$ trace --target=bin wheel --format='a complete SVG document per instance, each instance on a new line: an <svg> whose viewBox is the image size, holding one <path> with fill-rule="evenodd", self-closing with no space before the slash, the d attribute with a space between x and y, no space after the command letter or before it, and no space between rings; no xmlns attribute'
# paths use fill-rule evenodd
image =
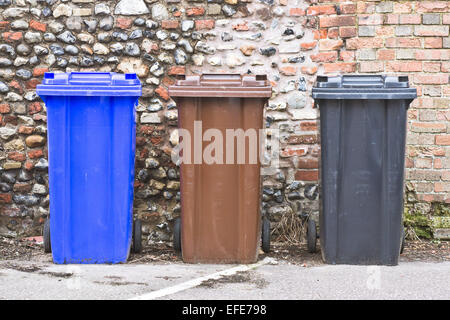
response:
<svg viewBox="0 0 450 320"><path fill-rule="evenodd" d="M310 218L308 219L307 228L307 244L308 252L313 253L317 252L316 251L317 233L316 224L314 220Z"/></svg>
<svg viewBox="0 0 450 320"><path fill-rule="evenodd" d="M181 252L181 220L182 219L179 218L175 219L173 227L173 247L176 252Z"/></svg>
<svg viewBox="0 0 450 320"><path fill-rule="evenodd" d="M132 248L132 252L135 253L140 253L142 250L142 223L140 219L136 219L133 224L133 228L132 243L133 243Z"/></svg>
<svg viewBox="0 0 450 320"><path fill-rule="evenodd" d="M268 253L270 252L270 223L269 219L265 218L263 218L262 225L262 248L263 252Z"/></svg>
<svg viewBox="0 0 450 320"><path fill-rule="evenodd" d="M406 235L405 230L406 229L402 228L402 236L401 241L400 254L402 254L404 250L405 242Z"/></svg>
<svg viewBox="0 0 450 320"><path fill-rule="evenodd" d="M44 223L43 235L44 251L46 253L50 253L51 251L50 232L50 221L48 218Z"/></svg>

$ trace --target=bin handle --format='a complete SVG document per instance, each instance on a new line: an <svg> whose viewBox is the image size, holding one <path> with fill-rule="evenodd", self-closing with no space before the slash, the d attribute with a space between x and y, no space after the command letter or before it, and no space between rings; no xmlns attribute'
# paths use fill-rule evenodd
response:
<svg viewBox="0 0 450 320"><path fill-rule="evenodd" d="M202 86L214 85L215 86L219 85L221 86L240 85L242 81L242 77L241 74L228 74L210 73L206 73L201 75L199 81Z"/></svg>
<svg viewBox="0 0 450 320"><path fill-rule="evenodd" d="M111 80L111 73L107 72L95 72L91 73L81 72L73 72L69 74L69 78L68 80L70 84L84 84L86 85L93 84L97 85L102 84L106 84L104 85L110 84Z"/></svg>

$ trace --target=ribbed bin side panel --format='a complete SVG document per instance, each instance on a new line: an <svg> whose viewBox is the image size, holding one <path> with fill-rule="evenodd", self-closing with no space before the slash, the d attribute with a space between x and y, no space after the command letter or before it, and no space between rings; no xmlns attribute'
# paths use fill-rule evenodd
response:
<svg viewBox="0 0 450 320"><path fill-rule="evenodd" d="M46 100L48 116L50 208L50 224L53 259L55 263L110 263L125 262L128 257L131 239L135 141L135 122L134 107L137 97L118 97L98 96L94 97L48 96Z"/></svg>
<svg viewBox="0 0 450 320"><path fill-rule="evenodd" d="M202 158L203 164L181 164L181 177L182 253L184 262L197 263L251 263L256 261L261 232L260 199L260 163L253 164L205 164ZM225 147L226 129L262 129L264 99L258 98L191 98L177 98L179 117L179 127L188 130L194 142L194 121L202 121L202 134L209 129L217 129L223 134ZM202 154L210 142L203 142ZM193 162L195 150L192 145L191 153ZM237 150L235 143L234 159L236 163ZM248 147L245 158L248 159ZM226 156L224 151L224 162Z"/></svg>
<svg viewBox="0 0 450 320"><path fill-rule="evenodd" d="M401 100L373 100L320 100L321 134L321 161L322 197L320 221L320 238L323 258L327 263L358 264L374 264L397 265L401 240L406 122L406 114L409 101Z"/></svg>

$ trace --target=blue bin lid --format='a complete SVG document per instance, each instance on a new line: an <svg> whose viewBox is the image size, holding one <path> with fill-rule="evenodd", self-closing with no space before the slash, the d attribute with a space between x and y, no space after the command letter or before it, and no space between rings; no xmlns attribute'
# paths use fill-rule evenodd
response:
<svg viewBox="0 0 450 320"><path fill-rule="evenodd" d="M81 72L57 73L47 72L44 76L42 84L37 85L37 94L40 96L136 96L140 97L142 93L141 83L136 74L132 73L121 74L113 72Z"/></svg>

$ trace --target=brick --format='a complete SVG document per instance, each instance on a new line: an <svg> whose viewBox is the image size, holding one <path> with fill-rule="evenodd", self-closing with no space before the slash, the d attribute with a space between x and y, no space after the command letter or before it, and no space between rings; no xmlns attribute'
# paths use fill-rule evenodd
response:
<svg viewBox="0 0 450 320"><path fill-rule="evenodd" d="M389 1L382 1L384 2L380 2L377 6L376 4L376 12L379 13L388 13L393 12L393 2Z"/></svg>
<svg viewBox="0 0 450 320"><path fill-rule="evenodd" d="M34 127L25 126L21 126L18 128L18 132L22 134L32 134L34 131Z"/></svg>
<svg viewBox="0 0 450 320"><path fill-rule="evenodd" d="M39 112L43 110L43 109L40 103L38 102L33 102L28 105L28 112L31 116L32 115Z"/></svg>
<svg viewBox="0 0 450 320"><path fill-rule="evenodd" d="M316 47L318 42L319 41L313 41L311 42L304 42L300 43L300 45L301 49L305 51L306 50L310 50Z"/></svg>
<svg viewBox="0 0 450 320"><path fill-rule="evenodd" d="M399 16L399 23L402 24L417 25L421 24L421 15L419 14L407 14L403 15L403 14Z"/></svg>
<svg viewBox="0 0 450 320"><path fill-rule="evenodd" d="M165 87L159 86L156 90L155 88L155 93L164 100L166 101L169 100L169 97L167 89L163 88Z"/></svg>
<svg viewBox="0 0 450 320"><path fill-rule="evenodd" d="M417 51L410 49L400 49L396 51L396 58L399 60L411 60L415 59L415 52Z"/></svg>
<svg viewBox="0 0 450 320"><path fill-rule="evenodd" d="M328 29L328 38L331 39L338 39L339 37L339 28L337 27L333 27Z"/></svg>
<svg viewBox="0 0 450 320"><path fill-rule="evenodd" d="M292 144L314 144L318 143L318 135L316 134L309 134L307 135L292 135L287 139L287 143Z"/></svg>
<svg viewBox="0 0 450 320"><path fill-rule="evenodd" d="M351 39L346 39L346 48L349 49L374 48L379 48L383 47L383 39L379 38L349 38Z"/></svg>
<svg viewBox="0 0 450 320"><path fill-rule="evenodd" d="M310 56L312 62L333 62L337 60L338 56L338 55L337 51L331 51L329 52L321 52L317 54L313 55Z"/></svg>
<svg viewBox="0 0 450 320"><path fill-rule="evenodd" d="M356 37L357 31L356 27L340 27L339 30L339 34L341 38L347 38Z"/></svg>
<svg viewBox="0 0 450 320"><path fill-rule="evenodd" d="M8 42L19 41L21 40L23 36L22 37L22 32L4 32L2 35L4 40Z"/></svg>
<svg viewBox="0 0 450 320"><path fill-rule="evenodd" d="M433 168L436 169L442 169L444 165L443 164L442 160L443 159L438 158L434 159L433 164Z"/></svg>
<svg viewBox="0 0 450 320"><path fill-rule="evenodd" d="M316 66L303 66L301 67L301 71L303 74L312 75L313 75L317 73L318 67Z"/></svg>
<svg viewBox="0 0 450 320"><path fill-rule="evenodd" d="M421 47L421 43L420 39L416 38L387 38L386 41L386 47L391 48L419 48Z"/></svg>
<svg viewBox="0 0 450 320"><path fill-rule="evenodd" d="M29 183L15 183L13 187L13 190L16 192L23 193L27 193L31 191L32 187L33 186Z"/></svg>
<svg viewBox="0 0 450 320"><path fill-rule="evenodd" d="M444 14L442 18L442 23L445 24L450 24L450 13L446 14Z"/></svg>
<svg viewBox="0 0 450 320"><path fill-rule="evenodd" d="M383 15L375 14L371 14L373 15L362 15L358 16L358 21L359 25L382 25L384 21Z"/></svg>
<svg viewBox="0 0 450 320"><path fill-rule="evenodd" d="M0 204L7 204L12 203L12 195L7 193L0 193Z"/></svg>
<svg viewBox="0 0 450 320"><path fill-rule="evenodd" d="M433 164L433 159L431 158L416 158L415 161L415 166L416 168L425 169L431 169Z"/></svg>
<svg viewBox="0 0 450 320"><path fill-rule="evenodd" d="M46 32L46 27L48 26L44 23L39 22L34 20L31 20L29 24L29 27L34 30L42 32Z"/></svg>
<svg viewBox="0 0 450 320"><path fill-rule="evenodd" d="M436 182L434 185L434 191L437 192L449 192L450 190L450 183L448 183Z"/></svg>
<svg viewBox="0 0 450 320"><path fill-rule="evenodd" d="M442 180L446 181L450 181L450 170L448 171L443 171L442 173L442 177L441 175Z"/></svg>
<svg viewBox="0 0 450 320"><path fill-rule="evenodd" d="M169 68L168 74L171 75L186 74L186 71L184 66L173 66Z"/></svg>
<svg viewBox="0 0 450 320"><path fill-rule="evenodd" d="M121 17L116 17L115 22L115 26L121 29L129 29L131 26L133 22L133 19Z"/></svg>
<svg viewBox="0 0 450 320"><path fill-rule="evenodd" d="M449 35L449 26L433 26L421 25L419 26L415 26L414 34L417 36L435 36L439 37L440 36L445 37Z"/></svg>
<svg viewBox="0 0 450 320"><path fill-rule="evenodd" d="M429 49L425 50L416 50L415 54L415 58L418 60L441 60L445 61L450 60L450 50L434 49Z"/></svg>
<svg viewBox="0 0 450 320"><path fill-rule="evenodd" d="M28 89L35 89L37 85L41 83L41 80L39 79L34 78L32 79L31 79L25 82L25 87Z"/></svg>
<svg viewBox="0 0 450 320"><path fill-rule="evenodd" d="M179 21L177 20L162 20L161 23L161 27L164 29L177 29L179 25Z"/></svg>
<svg viewBox="0 0 450 320"><path fill-rule="evenodd" d="M424 122L413 122L411 125L411 131L414 132L431 132L435 133L440 132L445 132L446 130L446 124L444 123Z"/></svg>
<svg viewBox="0 0 450 320"><path fill-rule="evenodd" d="M413 28L412 26L402 25L400 26L396 26L395 29L395 35L398 36L411 36L413 32Z"/></svg>
<svg viewBox="0 0 450 320"><path fill-rule="evenodd" d="M27 152L29 158L32 159L40 158L44 156L44 153L42 149L34 149Z"/></svg>
<svg viewBox="0 0 450 320"><path fill-rule="evenodd" d="M11 110L10 106L8 105L10 104L5 103L1 103L0 106L0 113L2 114L9 113Z"/></svg>
<svg viewBox="0 0 450 320"><path fill-rule="evenodd" d="M377 59L380 60L394 60L395 58L395 50L389 49L381 49L377 51Z"/></svg>
<svg viewBox="0 0 450 320"><path fill-rule="evenodd" d="M340 49L343 45L343 40L342 40L323 39L319 40L319 50L323 51L327 51Z"/></svg>
<svg viewBox="0 0 450 320"><path fill-rule="evenodd" d="M280 155L282 156L280 157L287 157L298 156L302 156L306 154L307 152L307 148L303 147L288 147L281 151Z"/></svg>
<svg viewBox="0 0 450 320"><path fill-rule="evenodd" d="M450 73L450 61L445 61L447 62L442 62L441 68L441 72Z"/></svg>
<svg viewBox="0 0 450 320"><path fill-rule="evenodd" d="M394 27L390 26L377 26L376 29L376 36L382 37L393 36L394 34Z"/></svg>
<svg viewBox="0 0 450 320"><path fill-rule="evenodd" d="M375 12L375 5L372 3L362 1L358 1L357 4L357 13L371 13Z"/></svg>
<svg viewBox="0 0 450 320"><path fill-rule="evenodd" d="M420 13L437 12L446 12L450 9L450 5L448 1L417 1L416 6L416 11Z"/></svg>
<svg viewBox="0 0 450 320"><path fill-rule="evenodd" d="M443 39L443 48L450 48L450 37L447 37Z"/></svg>
<svg viewBox="0 0 450 320"><path fill-rule="evenodd" d="M442 48L442 44L443 44L442 38L425 38L424 41L424 47L427 48Z"/></svg>
<svg viewBox="0 0 450 320"><path fill-rule="evenodd" d="M304 16L305 14L306 13L304 9L298 8L291 8L289 11L289 15L292 16Z"/></svg>
<svg viewBox="0 0 450 320"><path fill-rule="evenodd" d="M438 145L450 145L450 134L446 134L448 135L437 135L435 138L435 143Z"/></svg>
<svg viewBox="0 0 450 320"><path fill-rule="evenodd" d="M315 169L319 168L319 164L318 159L310 158L301 158L303 159L298 159L297 166L297 168L302 169Z"/></svg>
<svg viewBox="0 0 450 320"><path fill-rule="evenodd" d="M353 51L349 51L341 50L339 53L339 59L345 62L348 62L355 61L355 52Z"/></svg>
<svg viewBox="0 0 450 320"><path fill-rule="evenodd" d="M373 26L360 26L358 29L358 35L362 37L370 37L375 36L375 27Z"/></svg>
<svg viewBox="0 0 450 320"><path fill-rule="evenodd" d="M318 125L316 121L308 121L300 123L300 129L303 131L317 131L318 129Z"/></svg>
<svg viewBox="0 0 450 320"><path fill-rule="evenodd" d="M331 27L348 26L352 26L356 24L356 20L354 16L333 16L329 17L320 17L320 27L322 28Z"/></svg>
<svg viewBox="0 0 450 320"><path fill-rule="evenodd" d="M357 6L353 3L342 3L344 4L339 4L339 8L340 14L355 14L356 12Z"/></svg>
<svg viewBox="0 0 450 320"><path fill-rule="evenodd" d="M249 29L249 27L247 21L246 21L242 23L234 24L232 27L232 29L238 31L248 31Z"/></svg>
<svg viewBox="0 0 450 320"><path fill-rule="evenodd" d="M325 72L326 73L341 72L345 72L347 73L356 71L356 63L350 63L344 62L342 63L324 63L323 65Z"/></svg>
<svg viewBox="0 0 450 320"><path fill-rule="evenodd" d="M297 171L295 174L295 178L296 180L305 181L318 181L319 179L319 171L317 170L297 170Z"/></svg>
<svg viewBox="0 0 450 320"><path fill-rule="evenodd" d="M186 11L186 15L189 16L199 16L204 15L205 11L206 10L202 7L191 7L193 8L188 8Z"/></svg>
<svg viewBox="0 0 450 320"><path fill-rule="evenodd" d="M195 20L195 29L198 30L208 30L213 29L215 25L215 21L213 20Z"/></svg>
<svg viewBox="0 0 450 320"><path fill-rule="evenodd" d="M422 15L422 23L425 25L436 25L440 24L440 14L432 13L427 13Z"/></svg>
<svg viewBox="0 0 450 320"><path fill-rule="evenodd" d="M285 75L286 76L291 76L296 75L297 69L296 67L290 66L284 66L279 68L281 74Z"/></svg>
<svg viewBox="0 0 450 320"><path fill-rule="evenodd" d="M385 16L385 20L384 23L387 24L398 24L399 22L399 15L397 14L388 14Z"/></svg>
<svg viewBox="0 0 450 320"><path fill-rule="evenodd" d="M374 49L370 49L362 49L357 52L357 59L360 60L375 60L376 58L376 50Z"/></svg>
<svg viewBox="0 0 450 320"><path fill-rule="evenodd" d="M422 63L417 61L409 61L405 62L397 61L388 61L386 64L386 71L389 72L421 72L422 70Z"/></svg>
<svg viewBox="0 0 450 320"><path fill-rule="evenodd" d="M440 173L439 171L423 169L416 169L414 170L408 170L407 173L407 179L414 180L427 180L436 181L440 180Z"/></svg>
<svg viewBox="0 0 450 320"><path fill-rule="evenodd" d="M34 68L33 71L33 75L34 77L38 77L43 76L47 71L48 73L48 68Z"/></svg>
<svg viewBox="0 0 450 320"><path fill-rule="evenodd" d="M384 70L384 66L383 62L373 61L375 62L367 62L365 61L360 63L360 72L380 72Z"/></svg>
<svg viewBox="0 0 450 320"><path fill-rule="evenodd" d="M450 99L446 98L434 98L433 101L433 106L434 108L443 109L448 109L450 105Z"/></svg>
<svg viewBox="0 0 450 320"><path fill-rule="evenodd" d="M396 13L408 13L412 12L412 3L410 2L394 2L393 8L393 12Z"/></svg>
<svg viewBox="0 0 450 320"><path fill-rule="evenodd" d="M441 63L439 62L423 62L423 70L427 72L440 72L441 68Z"/></svg>
<svg viewBox="0 0 450 320"><path fill-rule="evenodd" d="M217 15L221 14L221 8L220 4L211 4L207 6L207 14L210 15Z"/></svg>
<svg viewBox="0 0 450 320"><path fill-rule="evenodd" d="M73 8L73 12L72 15L75 16L90 16L92 13L92 9L90 8Z"/></svg>
<svg viewBox="0 0 450 320"><path fill-rule="evenodd" d="M7 21L0 21L0 30L7 29L9 25L9 22Z"/></svg>
<svg viewBox="0 0 450 320"><path fill-rule="evenodd" d="M336 13L336 9L334 5L323 5L319 6L312 6L308 8L307 9L306 14L309 15L331 15Z"/></svg>
<svg viewBox="0 0 450 320"><path fill-rule="evenodd" d="M16 161L22 162L26 160L26 157L24 153L18 152L9 152L8 155L8 159Z"/></svg>

